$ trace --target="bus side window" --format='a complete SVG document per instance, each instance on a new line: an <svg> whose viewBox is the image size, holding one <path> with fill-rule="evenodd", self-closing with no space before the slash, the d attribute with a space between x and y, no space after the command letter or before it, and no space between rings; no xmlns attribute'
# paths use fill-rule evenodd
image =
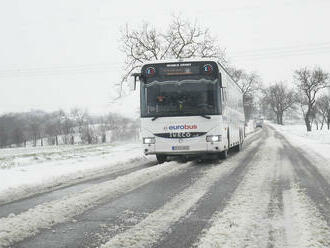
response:
<svg viewBox="0 0 330 248"><path fill-rule="evenodd" d="M224 103L224 92L223 88L220 88L220 92L221 102Z"/></svg>
<svg viewBox="0 0 330 248"><path fill-rule="evenodd" d="M228 97L226 88L224 88L224 102L228 103L226 102L228 102Z"/></svg>
<svg viewBox="0 0 330 248"><path fill-rule="evenodd" d="M221 88L221 94L222 98L221 98L223 103L226 103L227 101L227 93L226 88Z"/></svg>

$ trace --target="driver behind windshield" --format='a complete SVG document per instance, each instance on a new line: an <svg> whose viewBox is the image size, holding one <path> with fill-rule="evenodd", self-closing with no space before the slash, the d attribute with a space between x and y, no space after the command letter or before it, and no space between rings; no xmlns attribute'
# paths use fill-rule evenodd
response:
<svg viewBox="0 0 330 248"><path fill-rule="evenodd" d="M200 92L188 92L191 94L182 94L173 92L171 95L157 95L154 104L156 108L152 108L157 112L172 112L176 111L185 112L194 112L198 113L199 112L208 111L208 109L214 107L211 105L209 105L208 93L206 92L198 93Z"/></svg>
<svg viewBox="0 0 330 248"><path fill-rule="evenodd" d="M193 81L188 81L184 83L171 82L169 83L156 83L147 86L143 92L145 101L146 113L150 116L177 116L190 115L213 114L216 110L216 98L215 100L216 85L205 82Z"/></svg>

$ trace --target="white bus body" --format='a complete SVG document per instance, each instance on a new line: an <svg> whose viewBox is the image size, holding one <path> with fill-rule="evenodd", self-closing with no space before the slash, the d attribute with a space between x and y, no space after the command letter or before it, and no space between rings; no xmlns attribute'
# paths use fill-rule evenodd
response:
<svg viewBox="0 0 330 248"><path fill-rule="evenodd" d="M160 163L165 161L169 156L190 156L219 155L226 158L228 149L234 147L239 150L244 140L245 135L244 126L243 97L237 85L222 66L213 61L175 61L166 63L162 62L148 63L142 67L142 72L139 76L141 84L141 135L143 139L145 155L155 154Z"/></svg>

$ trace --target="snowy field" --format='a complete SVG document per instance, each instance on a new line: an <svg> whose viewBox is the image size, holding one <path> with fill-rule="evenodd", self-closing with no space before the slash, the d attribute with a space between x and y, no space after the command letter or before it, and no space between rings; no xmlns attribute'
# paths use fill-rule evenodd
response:
<svg viewBox="0 0 330 248"><path fill-rule="evenodd" d="M56 146L0 149L0 203L14 200L41 192L51 187L70 185L79 181L100 175L109 170L113 171L119 169L128 168L133 165L128 162L139 160L144 158L142 151L141 145L137 143L129 144L84 145L75 146Z"/></svg>
<svg viewBox="0 0 330 248"><path fill-rule="evenodd" d="M91 157L100 157L108 154L111 152L118 151L124 149L125 151L123 144L117 143L113 144L108 144L86 145L71 145L49 146L44 146L20 148L14 148L0 149L0 168L5 169L32 165L38 163L49 162L57 160L84 159Z"/></svg>

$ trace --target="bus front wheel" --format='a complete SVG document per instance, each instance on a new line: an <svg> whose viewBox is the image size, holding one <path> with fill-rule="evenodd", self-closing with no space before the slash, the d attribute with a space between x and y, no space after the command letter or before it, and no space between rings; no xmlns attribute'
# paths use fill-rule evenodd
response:
<svg viewBox="0 0 330 248"><path fill-rule="evenodd" d="M238 152L242 150L242 143L239 144L234 147L234 149L237 153Z"/></svg>
<svg viewBox="0 0 330 248"><path fill-rule="evenodd" d="M167 155L157 154L156 153L156 157L159 164L161 164L165 162L166 162L167 157L165 156Z"/></svg>
<svg viewBox="0 0 330 248"><path fill-rule="evenodd" d="M219 158L222 159L226 159L228 156L228 150L226 150L222 151L219 155Z"/></svg>

